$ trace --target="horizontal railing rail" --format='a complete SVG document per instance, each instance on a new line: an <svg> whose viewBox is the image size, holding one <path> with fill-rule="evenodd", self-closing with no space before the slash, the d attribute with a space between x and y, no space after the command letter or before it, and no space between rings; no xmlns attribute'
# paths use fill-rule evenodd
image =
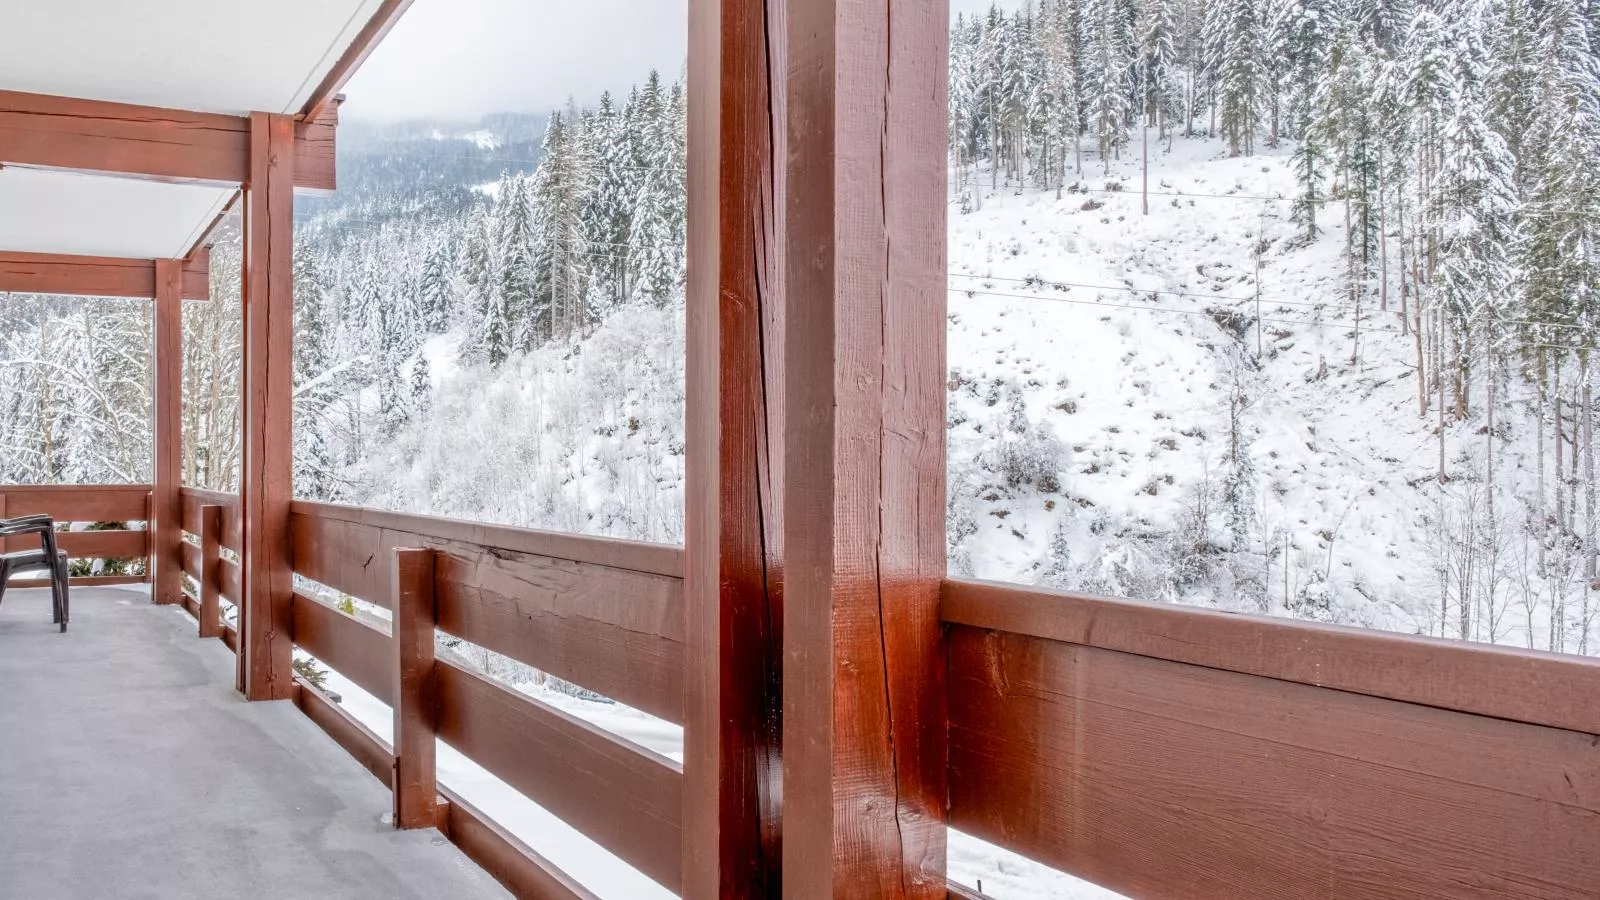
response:
<svg viewBox="0 0 1600 900"><path fill-rule="evenodd" d="M138 573L79 575L70 579L72 585L85 587L149 582L150 534L147 528L126 528L128 524L150 522L151 485L0 485L0 519L40 514L52 516L58 528L65 527L57 536L58 545L73 560L139 560L144 572ZM39 548L37 537L0 538L0 550L11 551ZM47 579L29 578L11 581L13 587L36 587L48 584ZM117 522L125 527L88 530L88 526Z"/></svg>
<svg viewBox="0 0 1600 900"><path fill-rule="evenodd" d="M1600 661L1181 607L1080 596L988 583L947 581L941 613L948 626L949 783L952 826L1079 877L1136 897L1586 896L1600 874Z"/></svg>
<svg viewBox="0 0 1600 900"><path fill-rule="evenodd" d="M428 749L436 736L646 875L674 891L681 879L682 772L679 764L432 653L435 629L676 723L682 719L682 548L504 527L318 503L294 502L289 521L295 574L390 612L387 631L374 616L353 616L306 592L296 591L291 602L294 644L395 710L395 743L381 741L303 679L296 682L296 704L395 790L397 821L437 826L509 885L535 885L552 896L589 897L570 877L465 804L440 793ZM422 554L421 576L396 563L402 554Z"/></svg>

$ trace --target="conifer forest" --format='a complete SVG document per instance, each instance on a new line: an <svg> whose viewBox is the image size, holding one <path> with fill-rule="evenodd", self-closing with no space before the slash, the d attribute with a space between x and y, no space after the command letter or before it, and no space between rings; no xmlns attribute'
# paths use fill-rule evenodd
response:
<svg viewBox="0 0 1600 900"><path fill-rule="evenodd" d="M1032 0L951 18L949 98L949 567L954 574L1583 654L1600 654L1600 532L1594 438L1600 316L1600 4L1589 0ZM339 195L297 201L295 490L309 498L655 541L682 541L686 102L682 78L651 72L629 91L476 122L348 123L341 131ZM25 483L139 482L150 479L149 306L143 302L0 296L0 480ZM230 489L238 464L239 256L236 231L224 228L212 253L213 301L185 307L185 481Z"/></svg>

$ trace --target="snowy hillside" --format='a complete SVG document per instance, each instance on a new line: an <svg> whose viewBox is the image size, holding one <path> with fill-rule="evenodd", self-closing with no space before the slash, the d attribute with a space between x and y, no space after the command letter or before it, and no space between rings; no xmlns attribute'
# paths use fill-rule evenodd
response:
<svg viewBox="0 0 1600 900"><path fill-rule="evenodd" d="M1411 632L1440 633L1438 521L1461 510L1462 489L1437 485L1437 436L1417 413L1410 347L1396 313L1363 312L1359 367L1352 365L1355 319L1341 281L1342 216L1330 212L1321 240L1300 246L1283 199L1293 184L1287 153L1230 160L1216 142L1182 141L1152 164L1150 214L1143 215L1133 162L1055 197L1054 191L993 191L979 210L950 216L949 465L952 573L1094 592L1277 613ZM682 540L682 308L637 304L609 317L585 340L512 358L500 370L455 365L459 334L434 339L426 349L436 381L431 413L363 464L361 503L541 527L662 541ZM1468 477L1482 466L1480 421L1471 419L1448 427L1450 471ZM1528 610L1508 608L1509 586L1500 585L1498 639L1525 638ZM1521 466L1526 428L1508 411L1502 468ZM1258 283L1262 354L1256 355Z"/></svg>

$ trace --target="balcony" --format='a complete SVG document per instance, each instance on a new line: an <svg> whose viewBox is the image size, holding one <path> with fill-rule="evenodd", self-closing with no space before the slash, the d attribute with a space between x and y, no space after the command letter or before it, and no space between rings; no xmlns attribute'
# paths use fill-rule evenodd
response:
<svg viewBox="0 0 1600 900"><path fill-rule="evenodd" d="M334 190L340 89L408 5L404 0L232 4L220 20L194 16L180 0L105 5L94 28L42 7L8 25L28 51L0 56L0 292L143 298L152 303L153 457L150 485L0 485L0 515L52 514L77 571L71 630L54 634L42 591L19 582L0 607L0 893L28 897L227 896L983 898L950 867L952 843L973 838L1133 898L1600 897L1600 661L946 577L944 94L949 34L945 3L690 0L685 545L663 546L296 500L294 478L294 192ZM183 305L209 296L208 236L225 211L242 212L244 284L238 494L184 486ZM674 736L660 745L492 677L490 658L544 673ZM457 777L465 770L508 803L490 808ZM232 49L194 61L175 51L187 42ZM48 38L78 30L83 44L54 48Z"/></svg>
<svg viewBox="0 0 1600 900"><path fill-rule="evenodd" d="M368 896L379 884L401 896L499 896L487 872L518 896L590 897L583 872L566 873L438 780L437 753L460 754L663 888L682 884L684 772L680 764L435 651L463 640L672 722L684 722L683 550L297 501L290 514L294 590L287 636L296 648L388 708L401 749L298 674L284 704L243 703L237 695L239 502L229 494L183 491L183 615L89 576L76 589L72 630L54 635L45 590L12 590L0 611L6 691L0 714L18 777L0 787L12 824L0 847L33 896L93 896L144 871L170 897L242 871L246 896L292 883L335 896ZM950 826L1133 896L1589 896L1600 813L1599 723L1590 696L1600 668L1590 660L973 582L945 581L940 610L947 634ZM137 512L144 488L3 489L8 508L42 509L63 518ZM382 614L343 611L316 595L325 586ZM453 848L391 823L442 832Z"/></svg>

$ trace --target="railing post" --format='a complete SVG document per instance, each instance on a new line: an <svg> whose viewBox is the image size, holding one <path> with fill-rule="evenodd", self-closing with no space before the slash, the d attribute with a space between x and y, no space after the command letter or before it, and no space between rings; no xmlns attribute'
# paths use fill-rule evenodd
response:
<svg viewBox="0 0 1600 900"><path fill-rule="evenodd" d="M946 120L949 3L894 0L812 0L786 4L785 299L784 356L783 837L783 896L944 900L947 828L945 672L938 604L945 563Z"/></svg>
<svg viewBox="0 0 1600 900"><path fill-rule="evenodd" d="M395 550L392 575L392 644L395 652L393 726L395 765L393 784L394 822L396 828L434 827L437 790L433 687L435 619L434 576L434 550L401 548Z"/></svg>
<svg viewBox="0 0 1600 900"><path fill-rule="evenodd" d="M293 323L293 168L294 121L290 116L257 112L251 115L250 181L245 197L245 287L243 299L244 348L241 381L243 404L241 480L242 530L239 635L247 700L288 700L292 689L292 570L290 557L289 510L292 497Z"/></svg>
<svg viewBox="0 0 1600 900"><path fill-rule="evenodd" d="M777 897L781 890L781 667L784 565L783 528L784 389L782 265L782 83L784 42L782 4L769 0L690 0L690 19L686 423L684 763L682 896L687 900Z"/></svg>
<svg viewBox="0 0 1600 900"><path fill-rule="evenodd" d="M150 505L151 518L146 527L150 533L147 569L153 577L152 597L157 604L176 604L182 600L182 526L181 522L182 432L182 290L183 260L159 259L154 262L155 279L154 380L154 482Z"/></svg>
<svg viewBox="0 0 1600 900"><path fill-rule="evenodd" d="M220 551L222 507L215 505L202 505L200 511L200 525L201 569L198 582L200 604L199 633L200 638L220 637L222 633L220 613Z"/></svg>

